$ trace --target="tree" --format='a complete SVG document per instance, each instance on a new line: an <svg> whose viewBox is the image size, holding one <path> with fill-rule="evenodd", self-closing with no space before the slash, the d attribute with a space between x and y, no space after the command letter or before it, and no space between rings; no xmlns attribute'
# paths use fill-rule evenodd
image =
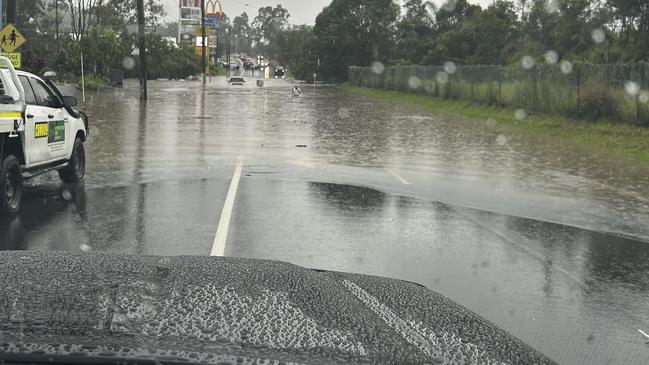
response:
<svg viewBox="0 0 649 365"><path fill-rule="evenodd" d="M408 61L416 64L421 62L423 58L435 45L434 34L434 19L430 10L434 6L430 1L416 0L408 0L404 5L406 10L406 14L400 21L397 26L397 48L399 57L407 59Z"/></svg>
<svg viewBox="0 0 649 365"><path fill-rule="evenodd" d="M258 14L253 21L252 26L255 36L256 46L263 51L268 44L273 41L273 37L286 29L288 25L289 14L288 10L279 5L275 7L267 6L259 9Z"/></svg>
<svg viewBox="0 0 649 365"><path fill-rule="evenodd" d="M124 29L127 24L137 24L136 3L137 0L102 0L97 5L95 10L96 20L96 25L106 27L111 27L117 30ZM161 0L145 0L146 25L159 25L166 14Z"/></svg>
<svg viewBox="0 0 649 365"><path fill-rule="evenodd" d="M321 62L320 74L327 80L346 80L348 67L352 65L367 66L374 61L385 62L393 55L394 36L397 17L399 13L399 6L392 0L333 0L331 4L318 15L314 29L315 50Z"/></svg>
<svg viewBox="0 0 649 365"><path fill-rule="evenodd" d="M293 77L304 80L312 80L312 75L316 70L317 58L316 60L313 44L313 34L312 27L304 25L290 27L276 36L270 46L271 53L269 55L271 59L276 60L287 68Z"/></svg>
<svg viewBox="0 0 649 365"><path fill-rule="evenodd" d="M233 33L235 37L235 44L234 46L235 50L246 53L250 53L251 49L251 36L252 38L251 28L249 24L249 19L248 14L244 12L240 15L235 17L232 24L233 28Z"/></svg>

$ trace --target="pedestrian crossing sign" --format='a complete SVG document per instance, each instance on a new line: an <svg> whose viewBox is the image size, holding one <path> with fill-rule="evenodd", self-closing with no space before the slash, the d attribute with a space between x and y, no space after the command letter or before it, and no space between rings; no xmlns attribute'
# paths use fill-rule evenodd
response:
<svg viewBox="0 0 649 365"><path fill-rule="evenodd" d="M11 53L22 46L26 41L25 37L16 29L14 25L8 24L5 28L0 31L0 47L6 52Z"/></svg>

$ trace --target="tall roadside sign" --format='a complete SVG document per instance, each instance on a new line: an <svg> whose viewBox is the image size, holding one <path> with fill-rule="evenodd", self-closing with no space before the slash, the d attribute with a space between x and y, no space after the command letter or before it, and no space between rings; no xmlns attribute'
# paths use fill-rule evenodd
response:
<svg viewBox="0 0 649 365"><path fill-rule="evenodd" d="M22 60L21 53L17 52L16 51L27 42L26 38L11 24L10 23L0 31L0 46L3 50L2 55L7 57L12 61L14 68L22 68Z"/></svg>
<svg viewBox="0 0 649 365"><path fill-rule="evenodd" d="M201 17L202 13L201 6L201 0L179 0L179 14L180 14L178 34L179 34L178 45L187 45L196 46L196 37L198 36L195 32L196 27L201 26Z"/></svg>

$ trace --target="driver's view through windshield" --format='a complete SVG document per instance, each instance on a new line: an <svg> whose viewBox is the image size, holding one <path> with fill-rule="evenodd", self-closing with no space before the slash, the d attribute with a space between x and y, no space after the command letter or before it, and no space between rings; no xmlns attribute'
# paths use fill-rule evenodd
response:
<svg viewBox="0 0 649 365"><path fill-rule="evenodd" d="M155 364L349 363L494 364L649 364L649 3L635 0L0 0L0 364L52 363Z"/></svg>

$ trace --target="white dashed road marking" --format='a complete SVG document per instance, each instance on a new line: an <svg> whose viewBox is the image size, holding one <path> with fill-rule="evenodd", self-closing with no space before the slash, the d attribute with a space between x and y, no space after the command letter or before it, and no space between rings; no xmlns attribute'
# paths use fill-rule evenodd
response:
<svg viewBox="0 0 649 365"><path fill-rule="evenodd" d="M217 229L212 249L211 256L224 256L231 218L235 202L243 164L243 156L240 156L235 169L223 208Z"/></svg>
<svg viewBox="0 0 649 365"><path fill-rule="evenodd" d="M405 185L410 185L410 182L409 182L402 177L393 170L391 169L387 169L388 172L402 183Z"/></svg>

